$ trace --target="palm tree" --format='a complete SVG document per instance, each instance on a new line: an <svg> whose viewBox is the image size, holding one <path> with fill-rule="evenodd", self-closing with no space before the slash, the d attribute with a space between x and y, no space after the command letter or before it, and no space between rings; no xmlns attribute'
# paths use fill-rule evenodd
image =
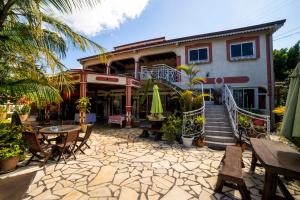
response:
<svg viewBox="0 0 300 200"><path fill-rule="evenodd" d="M188 78L188 80L187 84L189 88L189 90L193 90L193 86L198 84L206 82L206 79L201 77L197 77L197 74L201 71L198 67L198 70L195 65L182 65L177 67L177 70L181 70L184 71Z"/></svg>
<svg viewBox="0 0 300 200"><path fill-rule="evenodd" d="M6 96L25 95L35 101L45 102L57 101L61 100L59 92L63 87L71 88L70 80L68 76L65 72L67 68L61 63L61 59L65 58L69 46L85 50L92 48L97 51L103 52L104 50L101 46L81 35L76 33L68 26L53 16L54 11L58 11L64 13L70 13L84 6L93 6L101 0L82 0L78 1L68 0L2 0L0 4L0 92L2 96ZM46 75L50 72L52 76Z"/></svg>

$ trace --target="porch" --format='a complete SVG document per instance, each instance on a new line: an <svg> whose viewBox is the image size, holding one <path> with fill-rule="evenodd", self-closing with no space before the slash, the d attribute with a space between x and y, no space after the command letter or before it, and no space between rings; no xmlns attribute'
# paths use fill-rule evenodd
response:
<svg viewBox="0 0 300 200"><path fill-rule="evenodd" d="M170 144L160 141L155 141L138 138L141 133L140 129L114 129L98 127L94 130L89 143L91 149L85 149L86 155L81 154L77 155L77 160L69 160L66 165L62 162L56 165L56 163L46 165L44 168L40 168L34 163L27 167L23 167L14 172L9 174L1 175L0 178L34 172L36 173L23 199L78 199L101 198L110 199L158 199L171 200L175 197L179 199L241 199L240 193L224 186L223 194L214 192L216 182L220 163L225 151L218 151L210 149L206 147L200 148L184 148L178 143ZM252 199L260 199L264 183L264 168L258 167L254 173L249 173L249 169L251 161L251 152L247 150L243 154L243 160L245 164L243 171L247 188L249 189ZM295 181L286 181L287 187L295 199L298 199L300 194L300 188Z"/></svg>

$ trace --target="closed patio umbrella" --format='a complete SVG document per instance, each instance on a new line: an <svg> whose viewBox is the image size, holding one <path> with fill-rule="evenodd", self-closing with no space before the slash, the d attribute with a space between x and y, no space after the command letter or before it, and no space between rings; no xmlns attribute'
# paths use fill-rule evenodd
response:
<svg viewBox="0 0 300 200"><path fill-rule="evenodd" d="M288 94L286 104L286 108L285 113L283 118L283 122L281 132L285 137L289 138L296 137L300 137L300 63L298 63L291 76L291 77Z"/></svg>
<svg viewBox="0 0 300 200"><path fill-rule="evenodd" d="M152 103L150 113L154 116L158 116L162 114L163 112L163 108L161 102L160 96L159 93L159 89L157 85L154 85L153 88L153 92Z"/></svg>

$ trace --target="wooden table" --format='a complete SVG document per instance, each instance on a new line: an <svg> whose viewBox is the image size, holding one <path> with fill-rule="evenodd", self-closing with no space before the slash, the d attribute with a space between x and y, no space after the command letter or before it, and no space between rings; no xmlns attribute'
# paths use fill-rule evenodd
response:
<svg viewBox="0 0 300 200"><path fill-rule="evenodd" d="M278 184L280 188L286 199L293 199L293 198L283 184L277 175L282 175L288 178L300 180L300 153L293 149L287 145L282 143L264 139L251 138L250 141L252 145L253 151L252 156L252 160L250 170L254 171L258 159L265 169L265 180L263 194L262 199L275 199L275 196L277 185Z"/></svg>
<svg viewBox="0 0 300 200"><path fill-rule="evenodd" d="M81 128L81 126L77 125L60 125L56 126L52 126L43 128L39 130L40 133L45 134L63 134L74 131L82 129Z"/></svg>

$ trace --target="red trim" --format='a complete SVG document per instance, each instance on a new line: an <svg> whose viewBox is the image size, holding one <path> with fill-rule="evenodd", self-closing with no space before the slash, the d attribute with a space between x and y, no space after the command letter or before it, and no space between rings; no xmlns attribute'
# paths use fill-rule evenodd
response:
<svg viewBox="0 0 300 200"><path fill-rule="evenodd" d="M86 97L87 85L87 73L85 71L81 71L80 76L80 97Z"/></svg>
<svg viewBox="0 0 300 200"><path fill-rule="evenodd" d="M269 107L270 117L272 114L272 95L273 91L272 86L272 81L271 72L272 74L271 67L271 59L270 52L271 54L270 47L271 49L270 44L270 34L266 34L266 56L267 68L267 72L268 88L269 103Z"/></svg>
<svg viewBox="0 0 300 200"><path fill-rule="evenodd" d="M101 81L113 82L117 82L120 80L117 78L105 77L101 77L100 76L96 77L96 80Z"/></svg>
<svg viewBox="0 0 300 200"><path fill-rule="evenodd" d="M249 77L247 76L237 76L235 77L224 77L224 83L248 83L249 81Z"/></svg>
<svg viewBox="0 0 300 200"><path fill-rule="evenodd" d="M223 77L211 78L206 78L206 82L203 84L217 84L215 83L221 84L222 82L227 83L246 83L250 81L248 80L250 80L248 76L237 76L233 77L225 77L221 78Z"/></svg>
<svg viewBox="0 0 300 200"><path fill-rule="evenodd" d="M254 40L255 41L256 51L256 57L252 59L256 59L260 58L260 45L259 36L250 36L248 37L241 37L229 40L226 40L226 45L227 57L227 61L231 62L235 62L230 59L230 45L231 43L240 42L248 41L252 40L252 41ZM235 60L237 61L241 61L245 59L240 59L242 60ZM248 58L247 60L249 60Z"/></svg>
<svg viewBox="0 0 300 200"><path fill-rule="evenodd" d="M80 79L80 75L74 75L76 76L72 76L71 79L73 81L79 80Z"/></svg>
<svg viewBox="0 0 300 200"><path fill-rule="evenodd" d="M188 50L191 48L206 47L208 47L208 62L202 63L198 63L200 64L204 64L211 63L212 61L212 43L196 43L198 44L188 45L190 46L185 46L185 62L188 66L189 63L188 60L189 62L188 57Z"/></svg>
<svg viewBox="0 0 300 200"><path fill-rule="evenodd" d="M131 85L132 81L131 79L127 78L126 81L126 127L129 128L131 127L131 101L132 89L130 85Z"/></svg>
<svg viewBox="0 0 300 200"><path fill-rule="evenodd" d="M215 84L215 78L206 78L206 82L203 83L205 84Z"/></svg>

